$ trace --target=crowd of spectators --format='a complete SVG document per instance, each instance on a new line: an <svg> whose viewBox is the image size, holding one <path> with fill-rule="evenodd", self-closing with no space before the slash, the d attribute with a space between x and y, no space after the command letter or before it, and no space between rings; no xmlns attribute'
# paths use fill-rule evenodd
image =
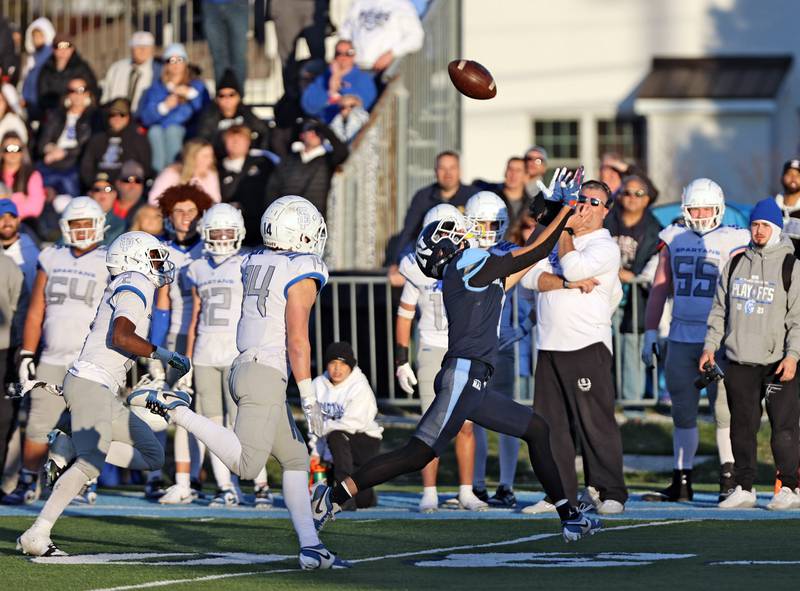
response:
<svg viewBox="0 0 800 591"><path fill-rule="evenodd" d="M38 241L58 238L58 217L71 198L81 195L103 198L112 231L107 238L133 226L144 204L156 205L162 191L179 182L196 182L216 201L230 202L243 211L250 243L257 239L259 218L273 198L289 193L305 195L325 214L332 173L349 157L349 144L369 119L369 113L385 83L380 76L399 58L422 47L423 34L420 18L428 3L421 0L353 1L339 30L329 21L327 0L276 0L269 5L271 13L254 15L275 21L285 90L274 110L274 118L260 118L246 102L249 11L258 8L243 0L205 0L201 3L203 34L212 59L211 71L204 71L190 59L193 49L176 42L159 49L159 33L138 30L125 42L130 55L113 63L104 71L98 71L81 51L81 42L43 16L28 23L12 23L0 16L0 80L0 169L5 193L15 204L24 230ZM311 59L297 59L298 39L305 38ZM330 63L325 62L326 38L337 39L326 46L335 49ZM19 31L15 42L11 30Z"/></svg>

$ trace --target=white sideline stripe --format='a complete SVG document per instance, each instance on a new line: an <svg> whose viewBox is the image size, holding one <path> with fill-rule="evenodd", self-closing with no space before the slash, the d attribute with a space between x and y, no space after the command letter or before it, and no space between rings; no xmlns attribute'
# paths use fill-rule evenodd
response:
<svg viewBox="0 0 800 591"><path fill-rule="evenodd" d="M548 533L546 534L539 534L508 540L493 542L438 548L350 560L352 564L371 562L382 560L449 552L468 549L476 549L518 544L560 536L560 533ZM299 568L285 569L239 572L205 576L192 578L155 581L144 583L107 588L95 589L91 591L125 591L135 589L142 589L182 584L258 575L264 575L302 572ZM651 522L612 527L601 529L599 533L680 524L701 521L701 519L683 519L679 520Z"/></svg>
<svg viewBox="0 0 800 591"><path fill-rule="evenodd" d="M742 566L765 565L775 566L788 565L788 566L800 564L800 560L788 560L784 561L778 560L740 560L738 561L721 561L708 563L709 565L716 566Z"/></svg>

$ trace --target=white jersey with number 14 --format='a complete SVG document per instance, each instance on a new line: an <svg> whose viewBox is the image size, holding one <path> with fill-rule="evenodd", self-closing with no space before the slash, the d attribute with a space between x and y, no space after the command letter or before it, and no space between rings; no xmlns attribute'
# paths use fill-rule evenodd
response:
<svg viewBox="0 0 800 591"><path fill-rule="evenodd" d="M419 308L420 316L417 325L421 345L446 349L448 345L448 321L442 295L442 281L427 277L420 269L413 253L410 253L401 260L398 271L405 277L406 281L401 297L401 302Z"/></svg>

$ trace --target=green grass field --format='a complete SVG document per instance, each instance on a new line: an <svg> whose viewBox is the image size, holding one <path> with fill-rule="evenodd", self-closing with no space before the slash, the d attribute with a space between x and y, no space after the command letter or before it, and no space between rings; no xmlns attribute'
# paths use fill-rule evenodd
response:
<svg viewBox="0 0 800 591"><path fill-rule="evenodd" d="M794 585L798 575L798 563L782 565L716 565L718 561L745 560L796 561L796 540L800 534L800 521L744 521L646 522L608 521L607 530L578 544L566 545L555 535L556 520L505 521L488 519L415 521L399 520L336 521L323 535L328 546L349 559L375 559L355 564L353 569L322 572L297 571L294 535L287 520L187 520L119 518L63 518L54 535L63 548L72 554L187 553L183 556L145 558L140 561L173 564L36 564L14 552L14 538L31 520L7 517L0 520L0 570L3 589L32 591L42 589L103 589L161 582L165 587L193 589L446 589L455 588L524 589L737 589ZM266 565L257 563L252 557L239 557L250 564L181 564L189 560L207 559L216 552L292 556ZM543 533L543 539L519 541ZM442 566L421 566L422 561ZM402 553L407 555L393 558L385 556ZM500 560L506 566L490 566Z"/></svg>

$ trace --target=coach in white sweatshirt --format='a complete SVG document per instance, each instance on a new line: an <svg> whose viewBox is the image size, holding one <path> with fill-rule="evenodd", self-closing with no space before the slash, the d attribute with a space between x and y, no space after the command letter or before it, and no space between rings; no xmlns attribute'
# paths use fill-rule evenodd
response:
<svg viewBox="0 0 800 591"><path fill-rule="evenodd" d="M538 352L535 379L534 408L550 424L552 449L569 499L576 503L578 483L575 469L576 441L580 442L587 484L599 513L622 513L627 496L623 475L621 435L614 417L615 391L612 375L612 316L623 295L619 277L620 249L602 223L611 205L611 192L604 183L592 180L583 183L576 210L549 259L541 261L522 280L523 286L538 291L536 338Z"/></svg>
<svg viewBox="0 0 800 591"><path fill-rule="evenodd" d="M378 453L383 430L375 420L378 410L374 394L369 383L357 364L351 345L346 342L335 342L328 346L324 355L326 371L312 381L316 396L323 413L323 433L311 435L312 453L316 452L324 460L332 461L335 480L339 482L352 473L368 460ZM373 488L358 492L355 498L355 507L363 508L377 505L377 498Z"/></svg>

